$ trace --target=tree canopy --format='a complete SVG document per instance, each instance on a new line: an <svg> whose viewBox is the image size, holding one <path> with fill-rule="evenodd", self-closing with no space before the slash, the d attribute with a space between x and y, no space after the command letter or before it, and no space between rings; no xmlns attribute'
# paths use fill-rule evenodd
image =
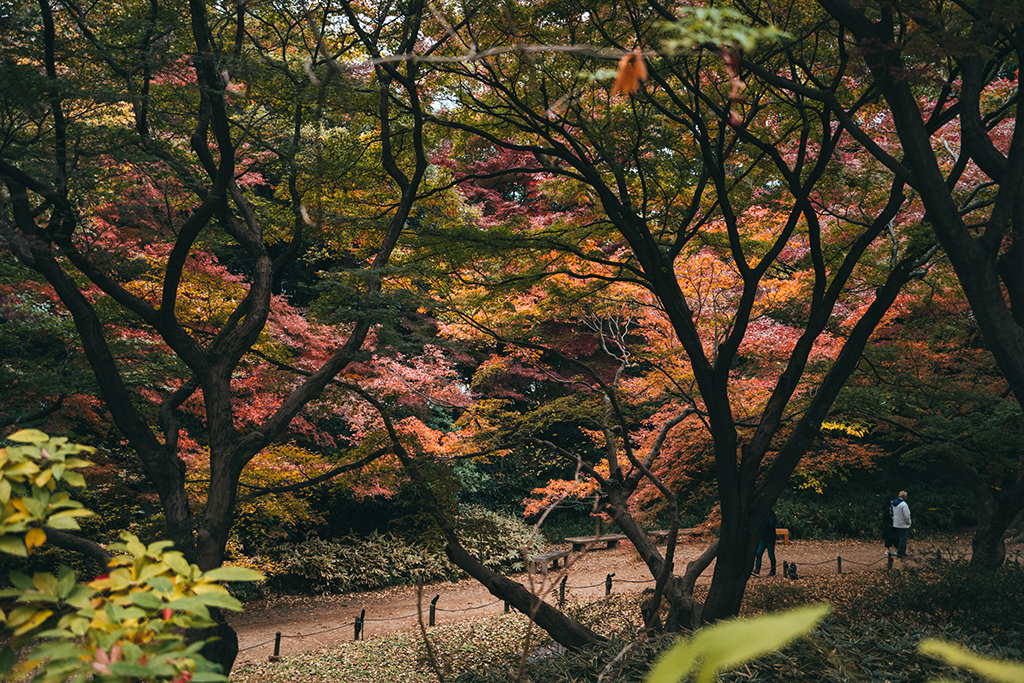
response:
<svg viewBox="0 0 1024 683"><path fill-rule="evenodd" d="M819 460L870 462L880 448L842 445L830 435L882 422L929 441L958 444L945 454L970 477L989 520L976 543L977 556L1000 562L1003 533L1024 505L1024 454L1018 437L964 446L962 437L981 417L1016 425L1024 378L1020 220L1024 158L1015 125L1020 41L1014 5L940 6L912 2L866 8L844 2L729 4L711 9L647 0L492 3L266 3L15 3L1 16L0 243L8 257L0 268L5 426L32 424L95 436L142 473L156 494L170 538L204 571L223 563L233 523L254 497L341 478L356 495L388 494L410 486L451 560L572 647L598 638L465 552L453 524L457 467L516 454L544 481L537 504L584 491L622 528L659 582L647 616L653 626L663 595L674 625L698 625L738 613L761 523L795 473ZM680 577L673 577L674 534L664 553L644 533L645 510L662 509L677 527L680 483L698 466L714 474L718 540ZM964 318L954 338L981 333L968 355L950 339L924 341L922 327L941 324L944 309ZM705 604L692 600L695 577L718 557ZM930 390L956 364L962 395ZM953 401L980 406L955 423ZM218 661L231 667L231 637Z"/></svg>

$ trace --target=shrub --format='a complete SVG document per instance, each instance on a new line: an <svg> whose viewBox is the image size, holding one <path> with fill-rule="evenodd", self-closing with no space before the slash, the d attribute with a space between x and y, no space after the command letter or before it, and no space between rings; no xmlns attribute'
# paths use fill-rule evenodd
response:
<svg viewBox="0 0 1024 683"><path fill-rule="evenodd" d="M939 626L949 624L957 628L983 631L994 635L1024 631L1024 566L1010 561L995 569L973 567L965 557L949 559L930 556L923 566L905 568L901 571L887 573L884 581L876 584L865 598L890 614L898 614L917 623Z"/></svg>
<svg viewBox="0 0 1024 683"><path fill-rule="evenodd" d="M113 554L104 573L88 583L80 582L70 567L59 567L57 574L10 572L12 588L0 590L0 600L9 601L0 613L7 630L0 653L0 678L55 683L67 680L226 681L227 677L214 672L219 667L200 655L204 642L189 643L185 636L187 629L214 626L208 607L241 610L241 606L219 582L263 578L251 570L223 567L203 573L165 540L147 546L129 532L120 534L124 542L107 546ZM78 530L77 518L93 514L63 488L81 489L87 483L78 470L92 463L75 456L96 450L35 430L20 430L6 438L17 445L0 449L0 552L27 559L46 543L53 530Z"/></svg>
<svg viewBox="0 0 1024 683"><path fill-rule="evenodd" d="M836 485L822 494L807 491L785 492L775 506L780 527L788 528L796 538L880 538L880 520L885 504L900 487L909 490L915 532L945 532L976 523L976 506L970 491L954 482L899 484L876 480L856 484Z"/></svg>
<svg viewBox="0 0 1024 683"><path fill-rule="evenodd" d="M529 554L536 554L545 544L545 537L533 534L533 528L516 518L498 513L476 505L468 505L462 507L456 523L456 529L463 546L472 554L479 558L489 567L497 571L507 572L522 571L526 568L522 549L528 549Z"/></svg>
<svg viewBox="0 0 1024 683"><path fill-rule="evenodd" d="M348 536L331 540L311 536L299 543L282 544L270 557L279 567L274 580L281 589L322 594L374 589L392 585L413 584L419 579L428 582L464 578L464 573L448 561L440 550L415 545L391 533L374 532L364 537ZM457 520L456 527L464 547L493 570L503 572L520 571L524 569L523 549L528 547L531 554L543 547L544 537L531 537L532 529L516 519L475 506L464 506Z"/></svg>

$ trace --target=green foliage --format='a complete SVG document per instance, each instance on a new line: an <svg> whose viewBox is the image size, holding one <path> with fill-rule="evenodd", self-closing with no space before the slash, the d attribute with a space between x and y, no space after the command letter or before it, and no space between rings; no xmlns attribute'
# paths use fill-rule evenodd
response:
<svg viewBox="0 0 1024 683"><path fill-rule="evenodd" d="M325 540L312 535L300 543L281 544L269 557L277 566L276 583L286 590L323 594L375 589L391 585L414 584L418 579L427 582L464 578L463 572L448 561L440 550L414 544L392 533L373 532L364 538L351 535L333 540ZM464 547L489 567L500 572L522 571L525 567L523 552L534 553L544 546L544 536L532 536L532 529L517 519L487 510L478 506L464 506L456 521L456 530Z"/></svg>
<svg viewBox="0 0 1024 683"><path fill-rule="evenodd" d="M667 40L665 46L668 51L678 53L702 45L714 45L728 48L738 47L748 51L754 50L759 42L766 41L778 42L789 36L785 32L771 25L753 27L749 25L748 18L738 11L728 8L682 7L677 12L679 19L666 25L664 29L675 38Z"/></svg>
<svg viewBox="0 0 1024 683"><path fill-rule="evenodd" d="M78 529L77 517L91 514L65 492L56 490L58 481L76 487L84 487L85 479L75 470L88 466L89 462L73 456L93 449L68 442L67 438L51 438L36 430L22 430L8 437L10 441L25 445L5 448L0 462L0 503L3 507L0 517L0 551L24 558L45 541L46 536L41 526L47 525L57 529Z"/></svg>
<svg viewBox="0 0 1024 683"><path fill-rule="evenodd" d="M516 518L491 511L479 506L469 505L461 508L456 524L456 531L462 544L470 553L479 558L488 566L498 571L523 571L525 567L523 556L524 551L530 554L540 551L546 543L545 536L534 534L533 528Z"/></svg>
<svg viewBox="0 0 1024 683"><path fill-rule="evenodd" d="M0 673L43 683L59 683L68 679L106 681L211 681L226 680L199 652L204 642L188 643L183 635L185 629L212 626L209 608L242 609L219 582L255 580L261 575L249 569L225 567L203 573L166 541L147 546L126 531L121 544L111 544L108 549L116 555L108 566L109 572L88 583L79 582L74 571L62 566L56 574L11 572L10 579L14 587L0 591L0 599L14 600L14 608L0 614L11 636L0 654ZM56 492L57 482L82 487L86 480L75 470L90 465L73 455L94 450L35 430L21 430L7 438L20 445L0 450L0 495L4 505L0 528L0 551L26 557L46 541L46 528L77 529L76 517L90 513L65 492Z"/></svg>
<svg viewBox="0 0 1024 683"><path fill-rule="evenodd" d="M923 565L907 567L901 571L887 575L885 583L878 586L865 599L905 618L934 625L950 624L955 627L995 633L1000 631L1024 628L1024 567L1016 563L1008 562L995 569L990 569L972 566L966 558L948 559L930 556Z"/></svg>
<svg viewBox="0 0 1024 683"><path fill-rule="evenodd" d="M391 585L414 583L418 575L426 582L448 578L443 561L439 555L411 545L390 533L382 534L375 532L364 538L349 536L329 541L312 535L302 542L282 544L269 556L279 568L279 573L270 579L283 590L305 593L326 594L375 589Z"/></svg>
<svg viewBox="0 0 1024 683"><path fill-rule="evenodd" d="M1018 683L1024 679L1024 664L995 660L980 656L954 644L934 639L927 639L922 641L919 647L920 652L943 660L951 665L972 670L981 675L985 678L1000 683Z"/></svg>
<svg viewBox="0 0 1024 683"><path fill-rule="evenodd" d="M711 683L721 671L733 668L770 652L780 649L793 640L805 634L829 612L828 606L808 606L785 612L768 614L749 620L730 620L700 629L692 638L684 638L661 657L646 679L647 683L670 683L689 678L692 673L697 683Z"/></svg>
<svg viewBox="0 0 1024 683"><path fill-rule="evenodd" d="M948 476L925 472L905 472L904 477L880 476L854 472L841 481L831 481L822 494L808 489L787 491L781 496L775 507L780 527L789 528L795 538L880 538L880 518L885 504L902 488L912 492L910 501L914 533L934 533L951 531L976 523L976 506L971 492Z"/></svg>

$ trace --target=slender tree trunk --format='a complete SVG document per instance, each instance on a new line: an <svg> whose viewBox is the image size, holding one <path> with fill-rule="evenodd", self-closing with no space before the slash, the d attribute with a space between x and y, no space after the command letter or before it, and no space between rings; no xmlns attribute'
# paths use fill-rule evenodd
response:
<svg viewBox="0 0 1024 683"><path fill-rule="evenodd" d="M521 612L529 616L556 641L567 648L576 649L588 645L603 642L604 638L578 622L569 618L518 583L492 571L465 550L455 537L453 533L449 533L445 550L449 559L488 589L492 595L507 602Z"/></svg>

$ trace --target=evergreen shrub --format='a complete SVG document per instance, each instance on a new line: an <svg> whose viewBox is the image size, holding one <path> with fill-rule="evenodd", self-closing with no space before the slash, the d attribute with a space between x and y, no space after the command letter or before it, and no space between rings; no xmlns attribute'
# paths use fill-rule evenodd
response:
<svg viewBox="0 0 1024 683"><path fill-rule="evenodd" d="M933 626L948 624L956 628L982 631L994 636L1024 632L1024 566L1010 560L997 568L973 567L964 557L949 559L930 555L921 566L909 566L901 570L888 573L884 581L875 585L865 599L895 615Z"/></svg>
<svg viewBox="0 0 1024 683"><path fill-rule="evenodd" d="M783 493L775 507L780 527L788 528L794 538L880 538L880 521L884 506L901 487L910 492L909 502L912 513L914 533L942 533L977 524L976 506L971 492L965 487L948 483L938 485L921 482L914 485L891 484L878 486L866 492L862 482L843 484L837 484L822 494L800 491Z"/></svg>
<svg viewBox="0 0 1024 683"><path fill-rule="evenodd" d="M375 531L365 536L350 535L329 540L310 535L302 542L281 544L267 557L279 568L272 580L281 590L325 594L375 589L387 586L414 584L419 579L426 583L464 578L465 574L448 560L441 549L420 546L393 533L380 533ZM545 545L545 538L532 536L532 528L517 519L475 506L464 506L455 525L463 546L490 568L500 572L522 571L525 567L522 550L527 547L529 555L537 552Z"/></svg>

